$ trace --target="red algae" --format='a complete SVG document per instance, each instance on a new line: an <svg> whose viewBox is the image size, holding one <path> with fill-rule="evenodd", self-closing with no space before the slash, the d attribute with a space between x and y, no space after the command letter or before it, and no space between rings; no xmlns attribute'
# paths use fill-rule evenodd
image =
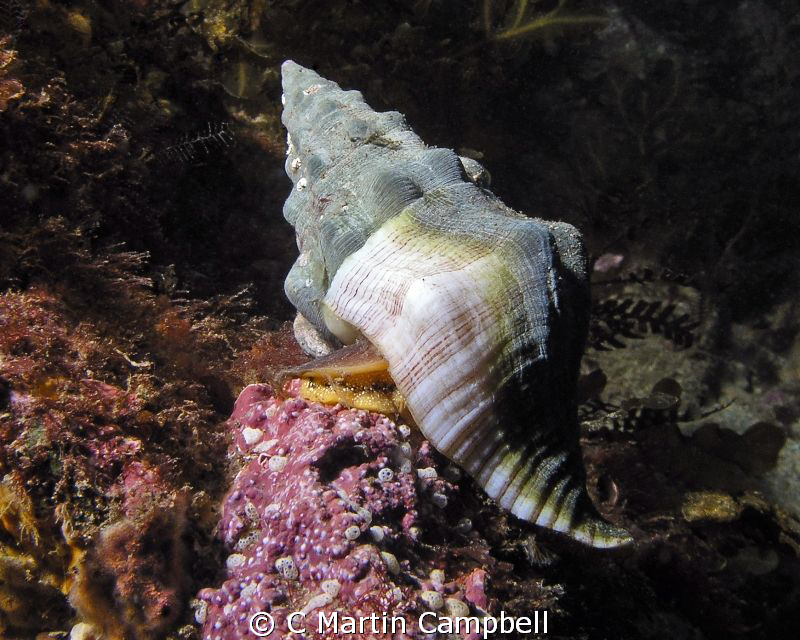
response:
<svg viewBox="0 0 800 640"><path fill-rule="evenodd" d="M294 628L305 626L309 637L332 637L332 626L319 623L332 620L333 613L366 621L351 634L356 638L391 634L393 624L396 638L416 636L418 615L429 609L430 591L442 594L433 604L461 602L461 610L470 610L463 583L470 575L467 564L448 561L446 548L431 543L440 538L451 546L481 544L475 533L462 526L461 533L449 525L463 515L465 504L459 504L458 474L424 442L414 444L408 429L382 415L354 409L309 403L300 398L276 399L268 385L251 385L241 392L228 425L233 432L235 453L245 462L224 501L219 531L229 553L225 580L220 587L203 589L195 602L196 620L203 625L203 637L210 640L245 637L253 615L264 612L274 616L277 639L288 634L290 613L301 612L292 620ZM474 600L479 586L473 578L470 588ZM451 575L446 576L439 566L446 566ZM483 607L489 607L485 595L480 601Z"/></svg>

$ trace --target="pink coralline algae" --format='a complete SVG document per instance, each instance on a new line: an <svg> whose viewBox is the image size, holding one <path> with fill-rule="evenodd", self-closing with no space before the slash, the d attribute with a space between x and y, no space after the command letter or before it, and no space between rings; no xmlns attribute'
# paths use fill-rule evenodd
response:
<svg viewBox="0 0 800 640"><path fill-rule="evenodd" d="M267 385L250 385L240 395L228 424L234 432L234 453L245 461L223 503L220 534L227 548L226 578L220 587L203 589L193 604L205 640L228 640L250 636L250 617L259 612L269 612L276 622L271 639L288 635L288 614L298 611L305 615L293 618L293 627L305 626L305 637L334 637L333 627L319 631L320 614L330 621L332 614L362 618L374 615L377 621L346 635L357 637L413 637L422 635L417 626L418 615L429 610L461 615L481 615L487 604L484 572L476 575L476 561L454 562L443 549L487 547L472 528L457 485L461 474L406 426L366 411L308 403L300 398L276 399ZM404 618L406 629L392 628L392 619Z"/></svg>

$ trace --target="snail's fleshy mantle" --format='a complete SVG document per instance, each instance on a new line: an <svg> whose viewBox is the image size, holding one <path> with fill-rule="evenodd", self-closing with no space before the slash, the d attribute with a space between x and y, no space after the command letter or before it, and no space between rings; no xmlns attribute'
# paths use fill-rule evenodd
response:
<svg viewBox="0 0 800 640"><path fill-rule="evenodd" d="M520 518L564 533L581 542L598 547L615 547L630 541L629 533L600 519L588 498L578 444L575 391L589 314L585 255L579 232L571 225L529 218L512 210L481 185L482 168L447 149L427 147L397 112L375 113L357 91L348 91L289 60L282 65L284 100L283 122L289 132L286 170L294 185L283 214L295 228L300 255L285 281L288 298L317 333L314 340L304 331L306 346L347 343L363 335L377 348L389 364L389 371L422 433L438 450L468 471L493 499Z"/></svg>

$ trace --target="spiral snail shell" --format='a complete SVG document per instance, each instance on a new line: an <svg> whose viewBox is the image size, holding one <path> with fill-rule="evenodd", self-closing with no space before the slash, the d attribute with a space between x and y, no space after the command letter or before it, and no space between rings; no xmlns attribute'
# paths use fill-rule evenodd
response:
<svg viewBox="0 0 800 640"><path fill-rule="evenodd" d="M300 255L286 279L285 292L298 311L299 336L310 352L325 353L325 345L349 344L365 337L386 361L390 375L421 432L442 453L467 471L495 501L518 517L596 547L615 547L631 541L629 533L599 518L587 494L578 441L576 382L588 324L589 302L584 249L578 230L567 224L529 218L508 208L482 185L483 168L447 149L427 147L397 112L374 112L357 91L348 91L289 60L282 65L284 96L283 122L289 133L286 170L294 185L283 212L295 229Z"/></svg>

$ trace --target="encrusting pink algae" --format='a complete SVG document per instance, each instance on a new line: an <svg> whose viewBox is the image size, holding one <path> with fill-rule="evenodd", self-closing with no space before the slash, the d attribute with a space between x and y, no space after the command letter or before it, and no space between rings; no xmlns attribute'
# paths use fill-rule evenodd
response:
<svg viewBox="0 0 800 640"><path fill-rule="evenodd" d="M246 460L223 504L220 533L228 551L225 580L218 589L204 588L194 602L196 620L203 625L204 640L227 640L249 636L251 616L268 611L275 619L274 639L288 634L288 614L299 610L305 617L292 619L295 630L302 624L312 638L332 635L332 627L319 634L319 614L376 618L353 637L374 637L392 633L391 617L404 617L405 634L395 627L395 637L413 637L419 613L434 609L478 616L487 605L484 570L474 567L446 576L453 569L426 539L444 535L462 539L461 546L468 546L475 535L457 500L459 473L424 442L413 444L414 432L382 415L337 406L327 407L295 397L276 399L267 385L250 385L239 396L229 423L235 434L233 449Z"/></svg>

